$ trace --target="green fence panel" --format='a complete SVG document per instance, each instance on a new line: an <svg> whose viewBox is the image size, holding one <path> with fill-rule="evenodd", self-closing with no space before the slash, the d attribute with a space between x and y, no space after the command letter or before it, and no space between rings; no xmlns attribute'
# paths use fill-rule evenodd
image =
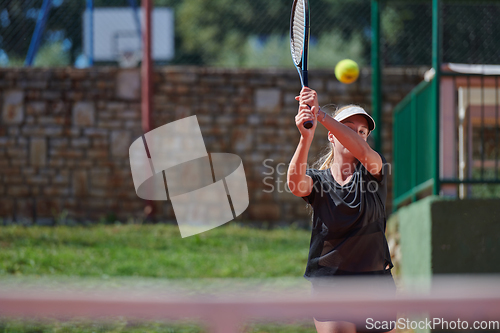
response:
<svg viewBox="0 0 500 333"><path fill-rule="evenodd" d="M432 139L432 135L433 127L430 125L433 124L432 118L434 118L432 92L430 83L426 88L421 90L419 94L416 95L416 114L414 118L416 122L416 160L415 181L417 185L424 183L433 177L433 166L431 161L434 157L434 146L435 144Z"/></svg>
<svg viewBox="0 0 500 333"><path fill-rule="evenodd" d="M434 108L432 96L432 83L424 81L415 88L396 108L394 112L393 132L394 140L394 153L393 192L394 208L397 208L400 203L409 200L415 201L418 193L427 188L433 182L433 175L434 143L432 140L432 121L434 113Z"/></svg>

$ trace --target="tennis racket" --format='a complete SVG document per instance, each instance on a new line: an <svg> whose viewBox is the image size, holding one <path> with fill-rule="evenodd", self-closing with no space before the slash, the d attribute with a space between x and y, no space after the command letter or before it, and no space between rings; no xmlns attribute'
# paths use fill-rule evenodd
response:
<svg viewBox="0 0 500 333"><path fill-rule="evenodd" d="M308 56L309 34L310 27L309 26L309 4L308 0L294 0L292 7L290 26L290 43L291 53L294 64L298 71L302 87L308 86L307 60ZM307 121L302 125L307 129L313 126L313 121Z"/></svg>

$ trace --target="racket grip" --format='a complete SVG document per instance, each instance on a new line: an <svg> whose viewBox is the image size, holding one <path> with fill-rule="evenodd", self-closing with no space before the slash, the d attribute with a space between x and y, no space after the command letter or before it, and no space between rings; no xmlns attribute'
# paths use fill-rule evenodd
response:
<svg viewBox="0 0 500 333"><path fill-rule="evenodd" d="M303 123L304 128L309 129L312 127L313 127L313 121L310 120ZM310 110L312 108L308 105L306 105L309 107ZM307 75L304 77L307 78Z"/></svg>
<svg viewBox="0 0 500 333"><path fill-rule="evenodd" d="M313 127L313 121L310 120L305 122L304 121L303 126L307 129L308 129L312 127Z"/></svg>

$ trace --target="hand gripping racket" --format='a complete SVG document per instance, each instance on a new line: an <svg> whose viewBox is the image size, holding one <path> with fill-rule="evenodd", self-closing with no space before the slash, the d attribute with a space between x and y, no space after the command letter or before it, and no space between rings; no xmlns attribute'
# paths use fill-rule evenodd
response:
<svg viewBox="0 0 500 333"><path fill-rule="evenodd" d="M292 8L290 24L290 45L292 58L300 77L302 87L308 86L307 59L308 55L309 33L309 4L308 0L294 0ZM307 121L302 125L309 130L313 125L313 121Z"/></svg>

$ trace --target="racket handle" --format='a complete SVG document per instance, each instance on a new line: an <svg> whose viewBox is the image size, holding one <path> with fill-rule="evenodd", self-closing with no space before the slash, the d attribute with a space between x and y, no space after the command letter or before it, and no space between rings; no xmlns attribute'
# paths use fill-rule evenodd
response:
<svg viewBox="0 0 500 333"><path fill-rule="evenodd" d="M305 122L304 121L303 126L307 129L308 129L312 127L313 125L313 121L310 120Z"/></svg>
<svg viewBox="0 0 500 333"><path fill-rule="evenodd" d="M307 69L302 69L302 83L303 87L308 87L308 73ZM304 128L309 129L312 127L313 127L313 121L310 121L310 120L303 123ZM310 109L311 109L310 105L309 108Z"/></svg>
<svg viewBox="0 0 500 333"><path fill-rule="evenodd" d="M303 123L304 128L309 129L312 127L313 127L313 121L310 120ZM308 105L306 105L309 107L310 110L312 108ZM306 77L307 79L307 74Z"/></svg>

